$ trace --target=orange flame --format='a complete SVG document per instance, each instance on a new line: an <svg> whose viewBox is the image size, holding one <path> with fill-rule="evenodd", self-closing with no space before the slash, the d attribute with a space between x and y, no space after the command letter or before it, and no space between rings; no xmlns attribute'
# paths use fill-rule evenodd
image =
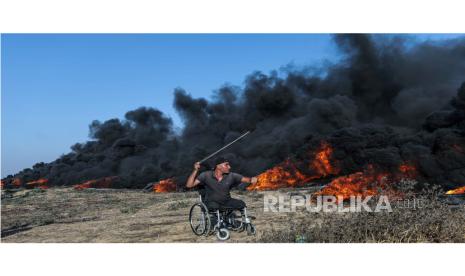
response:
<svg viewBox="0 0 465 276"><path fill-rule="evenodd" d="M17 187L20 187L22 184L22 180L19 178L14 178L12 182L13 185Z"/></svg>
<svg viewBox="0 0 465 276"><path fill-rule="evenodd" d="M319 151L317 152L314 159L311 164L311 168L315 169L320 177L325 177L329 175L334 175L339 173L339 168L332 166L330 162L330 159L332 155L333 151L332 147L326 142L324 140L321 144Z"/></svg>
<svg viewBox="0 0 465 276"><path fill-rule="evenodd" d="M176 183L174 178L167 178L169 179L165 179L158 182L153 185L153 191L157 193L172 192L176 191Z"/></svg>
<svg viewBox="0 0 465 276"><path fill-rule="evenodd" d="M416 167L412 165L407 163L404 163L399 166L399 170L400 174L397 178L408 178L413 179L417 177L417 172Z"/></svg>
<svg viewBox="0 0 465 276"><path fill-rule="evenodd" d="M446 194L451 195L465 194L465 186L461 186L463 187L459 187L459 188L447 191Z"/></svg>
<svg viewBox="0 0 465 276"><path fill-rule="evenodd" d="M285 162L270 169L259 175L257 183L251 185L247 187L247 190L260 190L277 189L285 187L293 187L298 185L311 179L300 172L290 160L286 160Z"/></svg>
<svg viewBox="0 0 465 276"><path fill-rule="evenodd" d="M331 195L344 198L344 200L350 198L350 196L360 196L364 197L378 194L378 189L386 187L387 174L381 173L376 173L371 165L368 169L363 172L358 172L351 174L347 176L342 176L335 179L330 182L330 184L323 188L320 192L316 193L318 195Z"/></svg>
<svg viewBox="0 0 465 276"><path fill-rule="evenodd" d="M42 178L37 180L28 182L25 184L28 185L30 187L37 187L42 189L46 189L50 188L46 185L48 183L48 179Z"/></svg>
<svg viewBox="0 0 465 276"><path fill-rule="evenodd" d="M110 188L112 181L118 176L112 176L110 177L106 177L98 179L91 180L72 186L77 190L81 190L91 188Z"/></svg>
<svg viewBox="0 0 465 276"><path fill-rule="evenodd" d="M328 143L323 141L319 149L318 149L309 165L310 169L316 173L312 175L307 175L297 168L296 164L288 159L282 163L272 168L257 176L258 182L247 187L247 190L270 190L288 187L295 187L310 182L310 181L338 173L340 169L332 166L330 160L333 150Z"/></svg>
<svg viewBox="0 0 465 276"><path fill-rule="evenodd" d="M318 195L332 195L337 197L341 197L345 200L350 198L350 196L358 196L365 197L380 194L381 190L385 194L398 197L401 197L401 192L396 191L391 184L401 179L407 179L416 177L416 168L412 165L404 163L399 166L397 173L378 172L373 165L367 166L367 169L362 172L358 172L345 176L339 177L333 180L325 187L321 191L316 193Z"/></svg>

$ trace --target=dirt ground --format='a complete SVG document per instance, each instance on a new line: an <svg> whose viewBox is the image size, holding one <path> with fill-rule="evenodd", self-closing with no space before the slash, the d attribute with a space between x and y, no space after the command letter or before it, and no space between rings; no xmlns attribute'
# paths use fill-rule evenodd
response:
<svg viewBox="0 0 465 276"><path fill-rule="evenodd" d="M93 189L78 191L68 188L53 188L45 190L24 190L3 196L1 207L2 242L26 242L30 243L55 242L91 242L114 243L187 242L217 242L216 236L198 237L192 233L188 219L190 207L199 200L197 192L175 193L145 193L140 191L128 190ZM228 242L257 242L265 229L285 227L293 213L263 213L263 192L248 192L234 191L231 196L244 200L248 206L248 213L256 217L254 221L257 231L256 236L248 236L246 232L231 232L231 237Z"/></svg>
<svg viewBox="0 0 465 276"><path fill-rule="evenodd" d="M134 190L92 189L78 191L71 188L53 188L45 190L36 189L11 192L2 191L1 214L2 243L135 243L180 242L219 242L215 235L198 237L192 233L188 219L190 207L199 200L197 192L173 193L146 193ZM429 207L418 210L402 207L389 214L357 213L291 212L264 212L264 195L283 195L287 197L297 194L309 194L318 190L317 186L304 189L285 189L277 191L233 191L231 196L244 200L248 207L248 213L256 217L254 221L257 231L256 236L248 236L246 232L231 232L231 237L227 242L461 242L465 242L465 207L463 203L452 205L437 202Z"/></svg>

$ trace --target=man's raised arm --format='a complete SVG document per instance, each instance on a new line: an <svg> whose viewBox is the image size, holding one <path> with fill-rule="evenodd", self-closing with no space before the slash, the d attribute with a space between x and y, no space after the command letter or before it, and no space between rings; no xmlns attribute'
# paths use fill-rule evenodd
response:
<svg viewBox="0 0 465 276"><path fill-rule="evenodd" d="M200 182L197 178L196 180L196 176L200 168L200 162L196 162L194 165L194 169L188 179L186 183L186 187L189 188L191 188L197 186Z"/></svg>

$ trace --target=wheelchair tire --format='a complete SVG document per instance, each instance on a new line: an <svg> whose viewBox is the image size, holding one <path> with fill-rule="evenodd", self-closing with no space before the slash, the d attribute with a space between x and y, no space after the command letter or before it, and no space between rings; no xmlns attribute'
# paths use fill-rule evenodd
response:
<svg viewBox="0 0 465 276"><path fill-rule="evenodd" d="M217 234L217 238L222 241L228 240L230 238L230 234L229 230L228 230L224 228L220 228L219 230L218 228Z"/></svg>
<svg viewBox="0 0 465 276"><path fill-rule="evenodd" d="M204 235L207 236L210 232L211 225L210 216L207 207L202 203L195 203L191 208L189 214L189 219L190 225L192 230L195 235L200 236ZM199 220L196 223L195 220ZM200 216L198 217L193 217L195 216Z"/></svg>
<svg viewBox="0 0 465 276"><path fill-rule="evenodd" d="M249 223L246 225L247 235L251 236L249 235L255 235L256 233L256 229L254 225L250 223Z"/></svg>

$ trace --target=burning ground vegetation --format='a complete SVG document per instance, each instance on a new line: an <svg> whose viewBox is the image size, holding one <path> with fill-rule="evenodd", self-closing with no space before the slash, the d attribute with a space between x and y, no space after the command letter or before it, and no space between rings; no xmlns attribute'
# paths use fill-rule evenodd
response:
<svg viewBox="0 0 465 276"><path fill-rule="evenodd" d="M327 141L321 141L314 151L310 151L301 159L289 158L277 165L257 175L258 180L256 184L245 186L240 184L239 189L250 191L259 190L275 190L285 188L300 188L310 186L324 186L317 194L322 195L332 195L341 197L345 200L352 196L373 196L381 193L396 197L403 198L402 188L397 184L402 180L425 180L418 172L414 160L403 162L391 169L386 169L377 164L368 164L361 170L345 175L341 175L342 170L338 161L333 159L334 149ZM72 185L74 190L115 188L117 182L121 181L118 176L111 176L86 181ZM182 184L176 176L147 184L151 192L160 193L186 191L186 189L179 189ZM48 179L40 179L23 183L20 178L14 178L10 183L9 188L48 189ZM465 185L457 188L444 191L447 195L458 195L465 194ZM424 188L419 182L417 189ZM1 187L6 188L2 180Z"/></svg>

